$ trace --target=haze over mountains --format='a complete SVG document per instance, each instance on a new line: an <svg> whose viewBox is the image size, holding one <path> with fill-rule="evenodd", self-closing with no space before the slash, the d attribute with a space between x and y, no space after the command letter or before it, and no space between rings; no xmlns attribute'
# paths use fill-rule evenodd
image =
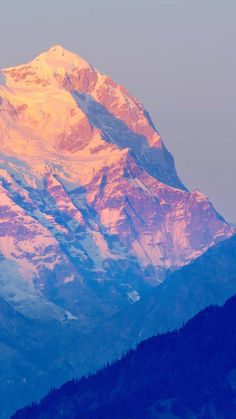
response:
<svg viewBox="0 0 236 419"><path fill-rule="evenodd" d="M154 418L159 419L233 419L236 415L236 356L235 352L236 340L236 297L234 296L225 303L223 307L210 306L198 314L179 330L153 337L139 344L136 350L130 352L120 360L87 378L83 378L78 382L73 381L65 384L58 390L51 392L37 405L23 409L13 416L14 419L58 419L62 417L69 419L144 419Z"/></svg>
<svg viewBox="0 0 236 419"><path fill-rule="evenodd" d="M37 405L26 408L14 415L14 419L55 419L59 418L78 419L118 419L122 418L133 419L153 418L160 419L189 419L227 419L236 417L236 357L235 353L236 337L236 297L234 296L225 303L223 307L211 306L199 313L182 328L169 333L153 337L141 343L135 351L131 351L119 361L110 366L87 378L83 378L78 382L68 382L60 389L52 392Z"/></svg>
<svg viewBox="0 0 236 419"><path fill-rule="evenodd" d="M236 292L234 259L235 245L234 229L215 210L206 196L199 191L189 192L178 177L172 157L154 126L148 113L138 101L108 76L102 74L80 57L56 45L27 64L1 70L0 101L0 302L2 313L1 343L4 349L0 354L4 372L0 387L2 416L40 396L51 387L60 385L66 380L95 370L105 362L113 359L142 339L160 330L168 330L194 314L209 303L220 303ZM167 308L174 293L182 307L176 316L169 316ZM205 257L210 267L203 281L199 276L205 273L200 261ZM218 263L219 276L212 275L213 267ZM190 299L183 299L182 287ZM182 284L182 270L170 274L184 265ZM212 284L209 293L208 282ZM227 270L231 263L231 273Z"/></svg>
<svg viewBox="0 0 236 419"><path fill-rule="evenodd" d="M42 320L25 318L1 298L0 339L1 347L0 356L1 376L0 385L0 399L1 411L0 417L6 418L18 408L31 403L32 400L38 400L51 388L58 387L71 378L94 372L109 361L119 358L130 348L136 346L137 342L161 332L180 327L186 321L200 310L210 304L223 304L227 298L236 293L236 235L210 249L190 264L173 273L158 287L149 291L141 300L122 309L115 315L105 320L100 319L99 325L86 327L78 321L47 319Z"/></svg>

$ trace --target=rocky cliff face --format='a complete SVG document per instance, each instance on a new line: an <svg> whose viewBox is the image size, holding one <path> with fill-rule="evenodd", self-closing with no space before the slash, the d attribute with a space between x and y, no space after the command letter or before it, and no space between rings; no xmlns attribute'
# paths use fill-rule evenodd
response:
<svg viewBox="0 0 236 419"><path fill-rule="evenodd" d="M165 147L148 114L141 104L122 87L113 82L110 77L101 74L84 60L59 46L55 46L26 65L1 70L0 103L0 237L1 260L0 265L1 294L20 310L32 316L41 316L41 305L46 301L53 316L64 315L58 305L69 311L70 316L82 319L111 315L121 306L139 300L150 285L158 285L169 271L186 264L218 241L232 235L232 229L213 208L207 197L198 191L188 192L177 176L172 156Z"/></svg>

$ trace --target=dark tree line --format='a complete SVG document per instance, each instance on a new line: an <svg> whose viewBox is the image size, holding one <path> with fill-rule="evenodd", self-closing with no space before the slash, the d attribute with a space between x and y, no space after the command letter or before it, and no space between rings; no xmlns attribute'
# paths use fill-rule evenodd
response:
<svg viewBox="0 0 236 419"><path fill-rule="evenodd" d="M212 419L216 417L223 419L236 419L236 296L228 300L223 307L211 306L199 313L179 330L153 337L139 344L136 349L132 350L119 361L107 366L95 374L77 381L73 380L65 384L58 390L52 391L39 403L23 409L14 415L14 419L42 418L47 419L60 418L103 419L130 418L134 419L157 418L167 411L182 419L192 417L202 419Z"/></svg>

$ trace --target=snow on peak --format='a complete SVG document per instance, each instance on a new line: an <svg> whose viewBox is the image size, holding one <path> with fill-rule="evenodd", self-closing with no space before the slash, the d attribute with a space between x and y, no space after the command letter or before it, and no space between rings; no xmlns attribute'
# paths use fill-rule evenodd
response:
<svg viewBox="0 0 236 419"><path fill-rule="evenodd" d="M144 278L147 283L158 283L163 279L167 269L173 269L189 262L219 240L228 237L233 233L231 227L220 218L203 194L197 191L190 194L181 183L176 173L173 161L170 157L143 106L124 89L110 78L99 73L80 57L56 45L27 64L2 70L6 83L0 87L0 158L2 185L0 192L0 255L9 263L15 263L14 273L19 271L19 276L32 283L37 292L46 293L46 287L52 277L57 297L67 295L68 308L77 315L82 291L89 305L94 294L95 310L102 311L107 310L96 294L97 286L92 290L90 284L95 279L99 282L127 277L130 286L125 293L119 281L114 280L112 287L103 288L106 293L104 297L113 311L118 296L135 304L142 297L143 281L139 283L138 278ZM6 287L11 297L13 291L6 282ZM75 291L75 303L70 299ZM66 319L72 318L67 312ZM65 288L72 291L64 293ZM87 277L91 279L87 286ZM135 274L130 276L131 269Z"/></svg>
<svg viewBox="0 0 236 419"><path fill-rule="evenodd" d="M40 54L30 62L25 64L3 69L2 73L6 80L6 84L8 87L19 88L27 88L27 90L31 87L43 88L52 86L63 85L63 81L70 77L74 74L75 75L82 71L86 70L96 72L89 64L87 61L78 55L71 52L56 44L47 51Z"/></svg>
<svg viewBox="0 0 236 419"><path fill-rule="evenodd" d="M85 69L90 67L89 63L84 59L78 55L67 50L60 45L54 45L47 51L41 54L34 59L34 60L30 63L39 68L44 66L48 66L56 71L60 68L70 72L76 69Z"/></svg>

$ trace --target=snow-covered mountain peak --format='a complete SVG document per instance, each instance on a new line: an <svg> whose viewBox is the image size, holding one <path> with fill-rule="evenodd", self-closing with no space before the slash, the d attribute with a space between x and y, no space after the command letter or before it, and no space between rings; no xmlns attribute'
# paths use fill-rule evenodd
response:
<svg viewBox="0 0 236 419"><path fill-rule="evenodd" d="M2 263L17 264L14 272L10 271L9 277L18 273L33 283L37 290L53 300L60 301L77 316L85 301L88 308L93 304L103 312L105 299L112 312L118 301L130 301L132 289L141 297L148 284L158 284L164 277L167 270L179 267L187 263L218 241L230 236L234 231L216 212L205 196L196 191L191 194L179 180L173 160L142 104L108 76L101 74L80 57L56 45L27 64L2 70L3 75L0 88L0 251L3 259ZM100 291L96 288L98 283L102 285L104 294L100 301Z"/></svg>
<svg viewBox="0 0 236 419"><path fill-rule="evenodd" d="M91 67L87 61L78 55L71 52L59 45L55 45L47 51L42 53L31 61L25 64L3 69L2 74L6 80L6 86L14 88L25 88L29 89L32 88L49 89L57 87L64 87L65 80L69 81L70 77L74 75L78 76L78 72L87 70L96 73L96 71Z"/></svg>
<svg viewBox="0 0 236 419"><path fill-rule="evenodd" d="M54 45L47 51L41 54L34 59L31 63L31 65L39 69L43 70L43 66L50 67L53 71L58 71L58 69L62 69L66 72L71 72L71 71L90 68L89 63L84 59L78 55L67 50L60 45Z"/></svg>

